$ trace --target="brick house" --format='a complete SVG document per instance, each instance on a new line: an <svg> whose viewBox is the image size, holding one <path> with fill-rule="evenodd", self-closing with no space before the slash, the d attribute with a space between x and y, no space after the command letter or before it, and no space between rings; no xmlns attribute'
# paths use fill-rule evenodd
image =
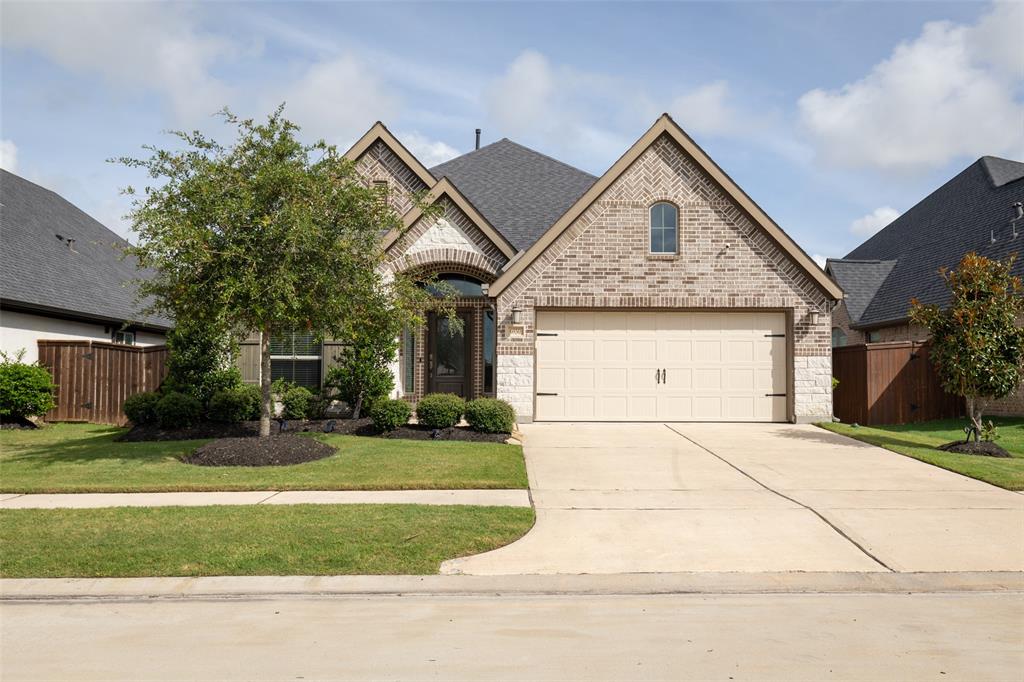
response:
<svg viewBox="0 0 1024 682"><path fill-rule="evenodd" d="M999 260L1021 252L1024 241L1024 163L987 156L979 159L844 257L827 261L826 272L844 289L845 297L832 313L832 346L839 346L892 341L923 341L928 339L927 330L908 322L909 301L915 297L925 303L946 304L949 294L938 275L939 268L953 268L968 251ZM1015 395L993 404L988 410L992 415L1024 416L1024 386ZM1024 258L1014 263L1013 273L1024 277Z"/></svg>
<svg viewBox="0 0 1024 682"><path fill-rule="evenodd" d="M404 229L383 238L389 267L400 272L412 267L437 275L461 292L456 306L464 322L463 334L450 333L447 320L431 318L423 328L406 330L394 368L398 396L414 401L430 392L453 392L467 397L494 396L512 403L520 420L579 421L813 421L831 417L830 311L843 291L665 114L600 178L504 139L427 170L381 123L377 123L347 152L367 184L386 186L394 207L403 217ZM411 197L420 192L441 214L425 219ZM330 362L326 346L317 366L322 374Z"/></svg>

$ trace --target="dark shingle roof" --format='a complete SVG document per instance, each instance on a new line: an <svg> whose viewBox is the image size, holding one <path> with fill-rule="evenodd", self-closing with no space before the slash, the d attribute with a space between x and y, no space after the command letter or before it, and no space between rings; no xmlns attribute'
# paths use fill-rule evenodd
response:
<svg viewBox="0 0 1024 682"><path fill-rule="evenodd" d="M828 259L825 270L844 290L847 311L852 324L858 323L867 306L882 286L896 264L896 260L858 260Z"/></svg>
<svg viewBox="0 0 1024 682"><path fill-rule="evenodd" d="M1024 200L1024 163L992 157L982 157L847 255L844 260L896 261L884 282L867 302L848 300L847 307L864 307L857 324L867 326L904 320L907 316L910 299L915 297L923 302L944 305L948 302L948 293L937 272L940 267L954 268L965 253L973 251L989 258L1006 259L1010 254L1024 252L1024 220L1017 223L1018 237L1014 240L1011 220L1015 215L1013 204ZM1013 274L1024 275L1024 258L1017 258Z"/></svg>
<svg viewBox="0 0 1024 682"><path fill-rule="evenodd" d="M518 249L528 248L598 179L594 176L506 139L494 143L429 169L436 178L447 177L487 219L498 230Z"/></svg>
<svg viewBox="0 0 1024 682"><path fill-rule="evenodd" d="M0 170L0 296L6 305L21 305L112 322L135 322L157 328L170 328L170 320L151 317L143 319L130 281L140 276L131 257L121 260L117 246L127 243L100 223L55 193L9 172ZM73 249L69 246L68 239L73 239Z"/></svg>

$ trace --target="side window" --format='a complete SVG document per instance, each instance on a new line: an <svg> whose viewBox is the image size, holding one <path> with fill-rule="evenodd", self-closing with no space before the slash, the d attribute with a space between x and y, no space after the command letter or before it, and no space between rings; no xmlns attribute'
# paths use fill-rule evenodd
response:
<svg viewBox="0 0 1024 682"><path fill-rule="evenodd" d="M131 345L135 345L135 333L130 331L114 331L112 335L112 342L116 344Z"/></svg>
<svg viewBox="0 0 1024 682"><path fill-rule="evenodd" d="M271 375L272 381L281 378L298 385L313 389L319 389L321 377L322 347L313 334L304 332L274 333L271 338Z"/></svg>
<svg viewBox="0 0 1024 682"><path fill-rule="evenodd" d="M403 368L403 390L405 394L412 394L415 390L415 375L416 339L414 331L410 327L405 327L403 334L403 350L402 354Z"/></svg>
<svg viewBox="0 0 1024 682"><path fill-rule="evenodd" d="M674 205L662 202L654 204L650 209L650 254L672 254L677 253L678 235L678 211Z"/></svg>
<svg viewBox="0 0 1024 682"><path fill-rule="evenodd" d="M831 331L831 345L833 348L842 347L847 345L847 336L841 328L837 327L833 327Z"/></svg>

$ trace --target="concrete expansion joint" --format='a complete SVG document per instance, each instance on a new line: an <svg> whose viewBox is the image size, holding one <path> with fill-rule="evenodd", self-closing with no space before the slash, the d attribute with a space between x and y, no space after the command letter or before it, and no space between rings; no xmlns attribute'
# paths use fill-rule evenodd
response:
<svg viewBox="0 0 1024 682"><path fill-rule="evenodd" d="M280 494L283 491L272 491L270 495L263 499L257 502L256 504L263 504L267 502L271 499Z"/></svg>
<svg viewBox="0 0 1024 682"><path fill-rule="evenodd" d="M707 452L766 490L807 510L814 514L837 533L875 562L890 572L896 573L895 569L888 565L859 543L817 510L802 502L786 495L768 486L741 468L704 445L677 430L670 425L665 424L668 429Z"/></svg>

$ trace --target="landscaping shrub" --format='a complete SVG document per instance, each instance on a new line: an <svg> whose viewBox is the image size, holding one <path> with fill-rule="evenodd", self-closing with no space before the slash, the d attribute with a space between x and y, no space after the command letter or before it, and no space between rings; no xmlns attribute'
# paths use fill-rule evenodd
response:
<svg viewBox="0 0 1024 682"><path fill-rule="evenodd" d="M168 429L182 428L194 425L199 421L202 415L202 404L195 398L187 394L175 392L168 392L155 405L154 410L158 424L161 428Z"/></svg>
<svg viewBox="0 0 1024 682"><path fill-rule="evenodd" d="M465 417L471 428L477 431L487 433L511 433L515 423L515 412L511 405L505 401L492 398L478 398L467 403L465 407Z"/></svg>
<svg viewBox="0 0 1024 682"><path fill-rule="evenodd" d="M447 428L455 426L462 417L465 407L465 399L453 394L435 393L424 396L417 404L416 412L419 423L429 428Z"/></svg>
<svg viewBox="0 0 1024 682"><path fill-rule="evenodd" d="M168 374L160 388L163 393L178 392L190 395L206 405L216 392L242 386L241 372L234 364L236 347L229 335L220 332L209 326L194 324L178 326L168 334L167 341L169 352L167 365Z"/></svg>
<svg viewBox="0 0 1024 682"><path fill-rule="evenodd" d="M213 421L228 423L235 423L248 420L258 419L260 407L260 389L252 384L234 388L226 389L214 393L210 400L208 408L208 418Z"/></svg>
<svg viewBox="0 0 1024 682"><path fill-rule="evenodd" d="M282 416L286 419L302 419L306 418L310 405L313 400L313 394L307 389L303 387L294 387L287 390L282 397L283 411Z"/></svg>
<svg viewBox="0 0 1024 682"><path fill-rule="evenodd" d="M54 394L55 388L49 371L44 367L37 364L27 364L20 362L24 355L23 350L14 355L0 354L0 417L11 417L22 418L41 415L55 407Z"/></svg>
<svg viewBox="0 0 1024 682"><path fill-rule="evenodd" d="M391 431L408 423L412 413L411 405L404 400L396 399L378 399L370 410L370 417L374 427L383 432Z"/></svg>
<svg viewBox="0 0 1024 682"><path fill-rule="evenodd" d="M161 394L154 392L142 392L128 397L123 403L122 410L129 420L136 425L146 425L156 423L157 419L155 408L161 398Z"/></svg>
<svg viewBox="0 0 1024 682"><path fill-rule="evenodd" d="M329 371L326 379L327 385L336 390L338 398L348 404L353 412L353 418L358 418L361 412L369 412L376 401L386 397L394 387L393 374L387 364L391 356L383 360L379 350L369 345L351 345L344 348L337 357L338 364Z"/></svg>

